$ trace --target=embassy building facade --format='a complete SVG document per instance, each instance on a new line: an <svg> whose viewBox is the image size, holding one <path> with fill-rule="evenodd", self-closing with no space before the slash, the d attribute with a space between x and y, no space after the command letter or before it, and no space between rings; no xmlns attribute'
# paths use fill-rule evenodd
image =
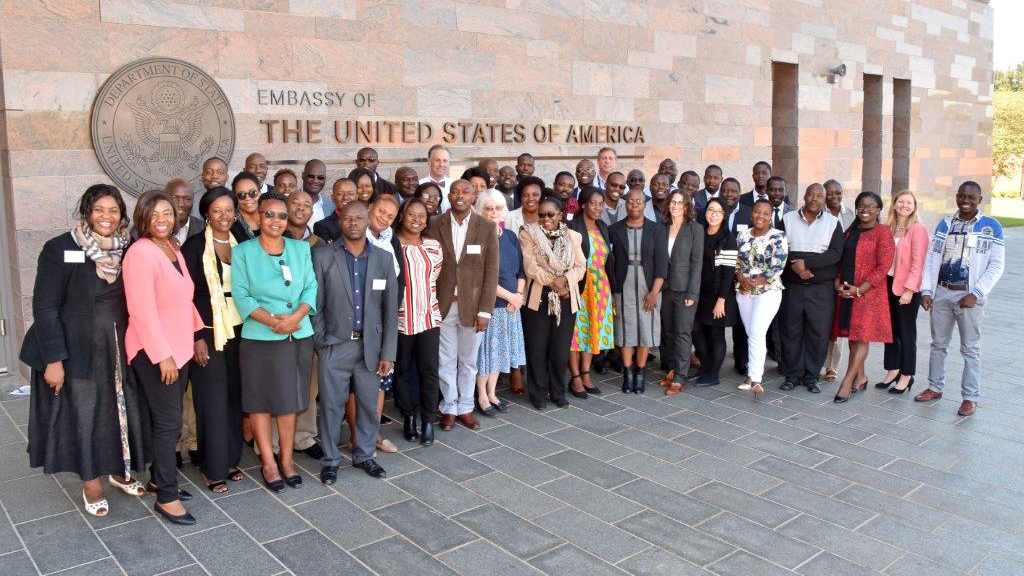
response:
<svg viewBox="0 0 1024 576"><path fill-rule="evenodd" d="M664 157L676 160L680 172L716 163L750 189L752 163L764 159L788 182L794 200L806 185L833 177L845 185L847 205L860 190L916 190L928 224L950 209L956 185L973 178L988 192L991 168L992 10L986 0L298 0L21 0L0 3L0 162L3 177L0 183L0 370L16 370L19 340L32 319L31 298L38 253L46 240L72 228L72 208L89 184L108 181L124 189L130 210L135 195L180 176L197 187L202 160L220 154L236 173L249 152L261 151L270 162L270 173L317 157L327 161L329 182L352 169L357 149L369 145L379 150L381 175L389 178L398 166L411 165L424 176L426 148L440 142L452 148L452 176L486 156L508 165L524 150L537 157L537 174L547 180L608 144L618 151L620 169L641 168L649 178Z"/></svg>

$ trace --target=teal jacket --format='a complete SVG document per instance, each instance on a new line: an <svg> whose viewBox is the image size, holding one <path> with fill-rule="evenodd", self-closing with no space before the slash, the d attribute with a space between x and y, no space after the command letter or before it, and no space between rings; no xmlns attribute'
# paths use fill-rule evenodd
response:
<svg viewBox="0 0 1024 576"><path fill-rule="evenodd" d="M316 312L317 283L313 269L310 248L308 242L284 238L284 253L279 257L272 257L264 251L257 238L238 243L232 250L232 295L236 308L244 321L241 336L246 339L267 341L284 340L288 335L274 333L269 327L249 317L255 309L262 308L271 314L282 315L293 313L301 303L309 304L310 312L300 321L299 330L291 335L296 338L304 338L312 335L313 331L309 316ZM291 277L290 282L286 279L281 261L288 267Z"/></svg>

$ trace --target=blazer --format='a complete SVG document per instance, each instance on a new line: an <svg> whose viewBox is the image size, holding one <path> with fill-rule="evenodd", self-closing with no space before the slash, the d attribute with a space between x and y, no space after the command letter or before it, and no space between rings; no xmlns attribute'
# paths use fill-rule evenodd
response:
<svg viewBox="0 0 1024 576"><path fill-rule="evenodd" d="M745 226L748 230L752 224L752 212L751 208L742 204L737 204L730 215L726 217L726 223L731 217L732 221L732 225L728 228L734 237L737 236L740 226Z"/></svg>
<svg viewBox="0 0 1024 576"><path fill-rule="evenodd" d="M319 237L327 243L331 243L336 241L341 237L340 218L335 210L324 218L313 225L313 234Z"/></svg>
<svg viewBox="0 0 1024 576"><path fill-rule="evenodd" d="M193 302L194 286L182 253L176 250L177 259L181 269L180 273L157 245L145 237L133 243L125 254L122 266L129 320L125 339L126 353L129 363L143 349L154 364L168 358L173 358L178 368L183 367L193 356L195 333L203 327L203 322Z"/></svg>
<svg viewBox="0 0 1024 576"><path fill-rule="evenodd" d="M196 235L203 233L205 231L206 221L199 217L191 216L189 217L190 221L189 228L188 232L186 236L186 241L190 238Z"/></svg>
<svg viewBox="0 0 1024 576"><path fill-rule="evenodd" d="M96 291L104 281L97 276L94 262L87 257L80 263L65 262L65 252L75 252L81 254L82 250L73 239L69 231L47 241L39 254L32 300L33 323L26 332L19 355L20 361L33 369L41 372L52 362L62 361L68 378L91 378L93 314ZM127 326L121 324L119 331L122 337Z"/></svg>
<svg viewBox="0 0 1024 576"><path fill-rule="evenodd" d="M659 278L663 279L667 278L668 268L667 233L664 226L646 218L643 224L641 246L641 262L647 284L648 290L652 289L655 279ZM609 234L612 244L612 252L615 259L614 272L611 280L612 292L618 294L622 292L626 277L629 264L629 258L627 228L627 220L622 220L609 227Z"/></svg>
<svg viewBox="0 0 1024 576"><path fill-rule="evenodd" d="M568 227L578 233L581 237L581 249L585 259L585 269L590 255L590 245L589 234L586 225L584 216L580 215L569 222ZM609 225L600 218L597 222L598 229L603 239L608 246L609 250L605 265L605 270L610 280L614 270L614 259L611 252L611 243L608 231ZM582 292L585 287L584 285L585 277L580 280L579 290Z"/></svg>
<svg viewBox="0 0 1024 576"><path fill-rule="evenodd" d="M752 190L745 193L741 194L739 199L739 203L748 207L753 207L755 200L755 192ZM790 201L788 197L783 197L784 205L791 206Z"/></svg>
<svg viewBox="0 0 1024 576"><path fill-rule="evenodd" d="M477 316L481 313L491 315L495 303L497 282L500 265L500 256L496 225L475 212L470 212L467 232L461 255L457 263L451 228L452 215L450 211L433 218L423 236L439 241L442 247L443 261L436 288L441 316L445 317L455 301L455 291L458 287L459 323L465 327L474 327ZM479 253L469 254L469 246L479 246Z"/></svg>
<svg viewBox="0 0 1024 576"><path fill-rule="evenodd" d="M283 340L290 337L305 338L313 334L310 318L317 310L316 302L317 284L312 265L310 244L306 241L284 238L284 252L281 257L272 257L265 252L257 238L237 244L232 250L232 296L239 314L243 318L242 337L246 339L268 341ZM282 315L294 312L302 302L310 305L310 312L300 321L299 330L290 335L274 333L269 327L251 318L252 312L261 307L270 314ZM287 263L291 277L290 282L285 278L281 260Z"/></svg>
<svg viewBox="0 0 1024 576"><path fill-rule="evenodd" d="M181 252L184 257L184 262L191 276L194 280L194 289L193 302L203 323L203 328L194 336L197 341L202 337L208 339L212 338L212 328L207 328L213 324L213 316L210 291L206 278L203 263L203 256L206 246L205 233L189 237L181 248ZM220 259L217 257L217 271L219 276L223 276L223 269Z"/></svg>
<svg viewBox="0 0 1024 576"><path fill-rule="evenodd" d="M523 254L523 267L527 278L526 289L526 301L524 305L528 308L535 311L539 309L544 288L550 285L554 278L551 274L541 267L538 261L538 250L532 236L524 229L518 234ZM565 274L570 294L569 299L572 313L576 313L579 307L580 299L580 290L579 285L586 275L587 267L587 257L583 254L581 246L582 240L580 234L574 230L567 228L566 233L569 237L573 253L573 265Z"/></svg>
<svg viewBox="0 0 1024 576"><path fill-rule="evenodd" d="M363 358L367 371L376 372L380 361L394 362L396 358L398 326L398 306L399 290L391 255L367 241L368 261L364 288L363 321ZM352 287L342 243L333 243L317 249L313 255L313 265L316 282L322 288L317 291L316 300L317 314L313 316L314 344L317 350L333 345L351 341L353 318ZM383 288L376 288L380 280L384 281Z"/></svg>
<svg viewBox="0 0 1024 576"><path fill-rule="evenodd" d="M920 292L922 283L924 264L929 242L929 236L927 228L921 222L915 222L895 246L895 266L892 291L894 295L899 296L906 290L914 292Z"/></svg>
<svg viewBox="0 0 1024 576"><path fill-rule="evenodd" d="M697 300L700 292L703 248L705 235L703 226L692 220L681 226L676 235L668 261L668 269L666 285L667 289L682 293L685 299ZM666 234L670 231L666 227Z"/></svg>

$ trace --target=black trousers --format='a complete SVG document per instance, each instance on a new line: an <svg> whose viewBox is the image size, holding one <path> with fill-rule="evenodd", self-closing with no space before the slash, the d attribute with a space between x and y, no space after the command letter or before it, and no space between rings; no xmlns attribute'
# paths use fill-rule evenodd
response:
<svg viewBox="0 0 1024 576"><path fill-rule="evenodd" d="M693 344L691 333L697 306L696 303L689 307L685 306L685 293L666 289L663 293L661 312L661 326L663 332L659 349L662 362L673 368L678 376L683 377L687 376Z"/></svg>
<svg viewBox="0 0 1024 576"><path fill-rule="evenodd" d="M725 327L698 324L693 328L693 342L696 352L701 360L700 368L698 373L699 377L711 377L718 378L726 353Z"/></svg>
<svg viewBox="0 0 1024 576"><path fill-rule="evenodd" d="M421 406L421 422L435 423L438 419L437 410L439 403L439 342L440 326L412 335L398 334L397 352L395 372L394 396L396 405L404 416L412 416L417 406Z"/></svg>
<svg viewBox="0 0 1024 576"><path fill-rule="evenodd" d="M167 503L179 500L175 452L182 423L183 400L189 373L189 363L180 369L178 379L170 385L166 385L161 382L159 365L153 363L143 349L130 363L143 392L150 413L152 463L150 469L152 480L157 489L157 502Z"/></svg>
<svg viewBox="0 0 1024 576"><path fill-rule="evenodd" d="M832 281L810 284L786 283L779 318L786 380L799 384L816 383L825 361L835 308L835 291Z"/></svg>
<svg viewBox="0 0 1024 576"><path fill-rule="evenodd" d="M893 279L890 275L887 281L890 317L892 330L892 343L885 344L884 351L884 369L889 370L899 370L900 374L911 376L915 374L916 366L916 340L917 334L916 323L921 297L920 293L915 293L909 303L905 305L899 304L899 296L894 295L892 289Z"/></svg>
<svg viewBox="0 0 1024 576"><path fill-rule="evenodd" d="M731 330L733 346L734 364L737 371L746 376L749 356L748 347L748 336L741 320L738 320Z"/></svg>
<svg viewBox="0 0 1024 576"><path fill-rule="evenodd" d="M531 402L542 403L549 398L556 402L565 398L567 365L570 345L575 326L576 314L572 312L569 299L561 300L561 313L559 319L548 313L546 289L541 298L540 310L534 311L524 306L521 310L522 321L525 338L525 350L527 361L527 388Z"/></svg>
<svg viewBox="0 0 1024 576"><path fill-rule="evenodd" d="M200 467L207 479L214 481L224 480L231 469L238 467L242 451L242 420L239 351L240 336L236 336L224 344L224 351L216 352L211 337L205 337L210 359L205 367L191 361L189 371L192 382L192 395L196 418L197 443L202 462Z"/></svg>

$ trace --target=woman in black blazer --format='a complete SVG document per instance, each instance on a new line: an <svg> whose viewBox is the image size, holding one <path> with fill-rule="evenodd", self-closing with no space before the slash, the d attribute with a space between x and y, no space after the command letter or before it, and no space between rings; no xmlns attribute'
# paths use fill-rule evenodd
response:
<svg viewBox="0 0 1024 576"><path fill-rule="evenodd" d="M666 286L662 296L662 326L664 333L660 350L663 362L668 363L669 371L659 384L666 389L666 395L675 395L681 391L686 378L692 349L691 330L697 308L696 304L700 293L704 237L704 228L694 220L692 204L686 193L680 189L669 194L666 201L669 263Z"/></svg>
<svg viewBox="0 0 1024 576"><path fill-rule="evenodd" d="M646 365L649 348L659 346L661 333L660 322L661 292L668 270L667 236L665 227L644 217L646 199L642 191L638 189L629 193L626 198L627 218L610 226L609 231L614 261L612 279L612 289L615 306L615 319L616 345L621 348L624 368L622 392L644 393Z"/></svg>
<svg viewBox="0 0 1024 576"><path fill-rule="evenodd" d="M181 248L186 266L195 286L193 301L205 326L195 334L195 349L189 374L193 384L192 397L196 415L198 449L201 455L200 466L206 486L216 494L228 491L225 479L240 481L245 477L238 468L242 449L242 414L240 392L239 337L241 320L231 297L231 249L237 242L231 231L236 222L237 198L225 187L216 187L204 194L200 201L199 212L208 223L204 233L190 237Z"/></svg>
<svg viewBox="0 0 1024 576"><path fill-rule="evenodd" d="M698 373L692 378L698 387L712 386L720 384L719 374L726 353L725 328L734 325L738 318L735 285L735 270L738 259L737 240L728 229L725 220L725 203L718 198L711 198L704 209L705 230L700 288L693 336L694 346L701 363Z"/></svg>
<svg viewBox="0 0 1024 576"><path fill-rule="evenodd" d="M33 323L25 336L19 359L31 368L31 389L28 432L28 450L31 468L42 466L45 473L74 472L82 479L84 509L93 516L105 516L110 511L99 476L107 474L110 484L130 495L141 496L146 491L141 483L131 477L130 470L141 472L144 468L142 398L125 356L124 345L127 315L120 261L128 241L126 207L117 188L99 183L88 188L80 199L74 229L46 242L39 256L33 295Z"/></svg>

